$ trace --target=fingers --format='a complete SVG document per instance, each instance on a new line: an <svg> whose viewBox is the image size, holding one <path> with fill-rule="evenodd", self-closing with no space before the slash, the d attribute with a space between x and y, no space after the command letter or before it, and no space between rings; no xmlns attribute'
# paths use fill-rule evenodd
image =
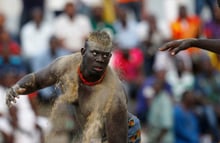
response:
<svg viewBox="0 0 220 143"><path fill-rule="evenodd" d="M16 98L18 98L18 94L15 92L13 88L9 89L7 92L6 99L6 103L8 107L11 107L12 105L12 103L16 103Z"/></svg>
<svg viewBox="0 0 220 143"><path fill-rule="evenodd" d="M13 103L16 103L16 97L9 97L6 99L6 103L8 107L11 107Z"/></svg>
<svg viewBox="0 0 220 143"><path fill-rule="evenodd" d="M168 50L167 51L172 55L175 55L179 52L184 49L186 49L186 43L185 45L184 40L174 40L176 41L172 41L167 43L160 48L159 49L159 50L164 51Z"/></svg>
<svg viewBox="0 0 220 143"><path fill-rule="evenodd" d="M16 91L17 94L22 94L27 90L24 88L18 88Z"/></svg>
<svg viewBox="0 0 220 143"><path fill-rule="evenodd" d="M16 102L14 98L15 97L13 97L9 95L8 95L6 99L6 103L8 107L11 107L12 106L12 102Z"/></svg>
<svg viewBox="0 0 220 143"><path fill-rule="evenodd" d="M165 44L161 47L159 49L160 51L164 51L168 50L169 51L173 51L171 50L175 48L182 42L179 40L173 40L175 41L171 41Z"/></svg>
<svg viewBox="0 0 220 143"><path fill-rule="evenodd" d="M168 52L172 54L170 55L174 55L177 53L173 52L177 50L175 49L180 45L182 41L180 40L174 40L176 41L171 41L165 44L160 48L158 49L161 51L168 51Z"/></svg>
<svg viewBox="0 0 220 143"><path fill-rule="evenodd" d="M175 55L180 52L182 48L181 47L180 45L179 47L178 47L174 49L170 52L172 54L170 55Z"/></svg>
<svg viewBox="0 0 220 143"><path fill-rule="evenodd" d="M10 100L6 100L6 104L9 108L13 105L12 104Z"/></svg>

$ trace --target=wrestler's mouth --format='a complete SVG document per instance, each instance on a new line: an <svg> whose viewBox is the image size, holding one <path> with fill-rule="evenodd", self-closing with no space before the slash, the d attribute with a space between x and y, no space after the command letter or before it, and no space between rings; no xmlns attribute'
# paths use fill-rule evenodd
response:
<svg viewBox="0 0 220 143"><path fill-rule="evenodd" d="M93 69L98 72L100 72L104 71L104 68L99 66L95 66Z"/></svg>

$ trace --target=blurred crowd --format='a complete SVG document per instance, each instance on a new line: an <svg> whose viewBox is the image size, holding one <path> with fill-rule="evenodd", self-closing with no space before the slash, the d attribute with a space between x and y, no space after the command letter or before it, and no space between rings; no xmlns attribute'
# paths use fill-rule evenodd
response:
<svg viewBox="0 0 220 143"><path fill-rule="evenodd" d="M218 143L220 140L220 95L220 56L203 50L192 48L181 52L175 56L171 56L166 52L161 52L157 49L165 42L176 39L189 38L220 38L220 8L217 7L215 0L15 0L0 0L0 103L0 143L43 143L43 136L49 131L48 122L48 117L40 115L36 103L40 101L46 104L51 104L51 100L55 99L59 94L59 90L55 87L49 87L27 96L23 96L18 101L16 105L8 109L5 103L5 95L6 89L13 85L18 80L27 73L38 71L52 62L55 58L80 51L89 32L96 30L106 30L111 36L114 42L114 50L110 65L116 70L124 84L126 89L129 101L129 110L140 119L142 126L142 143ZM68 121L67 131L73 123Z"/></svg>

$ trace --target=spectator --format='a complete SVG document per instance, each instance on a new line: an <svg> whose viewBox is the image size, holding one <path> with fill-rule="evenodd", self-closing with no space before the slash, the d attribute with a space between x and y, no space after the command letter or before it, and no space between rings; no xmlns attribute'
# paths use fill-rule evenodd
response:
<svg viewBox="0 0 220 143"><path fill-rule="evenodd" d="M204 29L204 33L205 37L213 39L220 39L220 11L219 7L215 6L214 9L214 18L206 22L205 21ZM209 52L209 55L211 59L211 62L215 69L216 68L219 72L220 70L220 58L218 54L211 52Z"/></svg>
<svg viewBox="0 0 220 143"><path fill-rule="evenodd" d="M13 67L18 72L20 76L24 75L26 72L26 67L22 64L24 64L23 61L21 54L21 50L19 45L10 37L8 32L7 31L3 31L1 32L0 33L0 72L5 72L5 68L6 69Z"/></svg>
<svg viewBox="0 0 220 143"><path fill-rule="evenodd" d="M27 96L21 97L21 101L18 102L17 106L14 106L8 110L5 103L6 97L6 92L7 88L16 82L20 77L18 72L19 72L16 68L11 66L10 68L4 68L4 73L1 73L2 80L1 85L1 99L3 100L0 100L1 108L0 125L0 132L3 134L4 138L4 143L27 143L31 142L36 143L42 143L42 138L41 134L40 125L37 125L37 120L38 114L33 109ZM46 120L45 117L44 120Z"/></svg>
<svg viewBox="0 0 220 143"><path fill-rule="evenodd" d="M149 111L150 103L151 99L153 98L152 95L152 90L153 86L157 80L160 80L164 82L163 90L169 93L170 94L172 94L171 87L167 82L165 76L166 78L166 70L162 68L160 69L155 69L153 73L154 73L153 75L149 76L148 75L138 91L137 97L136 112L137 116L140 120L143 125L145 126L147 123L147 116L146 116Z"/></svg>
<svg viewBox="0 0 220 143"><path fill-rule="evenodd" d="M180 104L177 104L174 109L174 129L175 139L175 143L199 143L199 131L198 120L193 112L193 111L195 104L195 99L194 95L192 91L191 91L188 90L183 93Z"/></svg>
<svg viewBox="0 0 220 143"><path fill-rule="evenodd" d="M18 42L19 35L19 31L20 29L19 24L21 16L22 8L22 0L15 0L17 1L9 0L0 0L0 13L1 13L6 17L5 26L6 32L7 30L9 34L12 38L12 39L17 41Z"/></svg>
<svg viewBox="0 0 220 143"><path fill-rule="evenodd" d="M20 58L21 54L20 55L21 51L21 50L19 46L16 42L12 40L8 33L6 31L2 31L1 33L0 31L0 65L8 64L15 65L19 66L21 63L21 56Z"/></svg>
<svg viewBox="0 0 220 143"><path fill-rule="evenodd" d="M137 22L131 17L129 17L128 9L127 11L125 8L120 8L119 6L117 13L117 19L114 25L114 29L116 30L116 34L114 40L117 46L121 49L131 49L137 47L139 43L139 41L136 28L137 28Z"/></svg>
<svg viewBox="0 0 220 143"><path fill-rule="evenodd" d="M208 6L210 12L211 18L212 20L214 17L214 8L216 3L215 2L217 1L213 0L195 0L195 13L199 16L201 16L205 6L206 8Z"/></svg>
<svg viewBox="0 0 220 143"><path fill-rule="evenodd" d="M5 29L5 15L2 13L0 13L0 32L3 32Z"/></svg>
<svg viewBox="0 0 220 143"><path fill-rule="evenodd" d="M20 28L21 28L28 22L32 19L32 11L35 7L39 7L40 9L44 10L44 5L45 1L44 3L45 0L31 0L33 1L26 0L22 0L23 7L20 21Z"/></svg>
<svg viewBox="0 0 220 143"><path fill-rule="evenodd" d="M213 9L214 15L213 19L211 19L207 21L205 21L204 28L204 33L205 37L213 39L217 39L220 38L220 29L219 31L220 25L220 11L219 7L216 6L212 8L215 8Z"/></svg>
<svg viewBox="0 0 220 143"><path fill-rule="evenodd" d="M88 17L87 16L76 13L76 6L74 2L68 1L65 6L64 11L64 13L60 15L55 19L54 24L54 35L59 39L62 41L62 46L68 50L72 52L76 52L80 50L81 47L83 47L83 43L86 37L92 30L92 28Z"/></svg>
<svg viewBox="0 0 220 143"><path fill-rule="evenodd" d="M179 11L177 19L176 19L172 22L171 23L172 40L173 39L192 38L195 38L200 36L201 21L199 17L198 16L190 15L189 15L186 7L182 5L180 7L179 5L178 13ZM196 52L198 52L198 49L189 49L188 51L190 55Z"/></svg>
<svg viewBox="0 0 220 143"><path fill-rule="evenodd" d="M129 19L127 11L125 8L119 8L118 15L118 19L115 24L114 27L116 31L115 39L115 43L117 48L114 52L113 55L112 63L114 68L120 73L123 80L126 86L127 91L129 96L133 99L135 99L137 90L141 83L142 73L143 58L143 54L139 47L139 40L137 34L136 28L137 24L133 19Z"/></svg>
<svg viewBox="0 0 220 143"><path fill-rule="evenodd" d="M175 66L175 70L170 70L167 74L167 79L168 83L172 86L173 96L174 94L174 100L177 102L179 102L184 91L188 89L193 89L194 83L194 79L195 81L193 74L190 69L188 69L183 60L182 57L178 56L173 58Z"/></svg>
<svg viewBox="0 0 220 143"><path fill-rule="evenodd" d="M148 15L148 17L143 18L141 22L139 23L137 28L138 30L138 34L140 38L141 46L142 52L143 50L144 60L144 67L145 75L151 75L153 71L153 66L155 59L156 54L158 50L157 48L165 41L168 39L170 39L170 35L169 37L164 30L164 27L158 22L156 17L153 15Z"/></svg>
<svg viewBox="0 0 220 143"><path fill-rule="evenodd" d="M148 137L148 143L173 143L174 140L173 135L173 117L172 102L171 97L168 92L167 93L164 89L164 85L165 85L163 80L157 79L153 85L152 90L152 100L150 106L148 118L148 133L147 131Z"/></svg>
<svg viewBox="0 0 220 143"><path fill-rule="evenodd" d="M206 126L204 127L203 128L202 132L213 136L214 141L219 141L220 137L220 132L219 134L218 127L217 116L216 112L215 112L218 106L220 99L218 95L218 94L220 90L220 84L218 79L220 78L220 74L217 70L212 67L209 57L206 55L204 55L200 60L198 64L201 66L199 70L199 72L196 76L195 85L195 91L201 96L207 100L205 101L209 103L208 104L204 104L201 109L202 112L203 110L206 121Z"/></svg>
<svg viewBox="0 0 220 143"><path fill-rule="evenodd" d="M143 55L142 51L138 48L134 48L129 50L125 49L118 49L114 51L114 55L112 60L113 68L120 74L121 78L124 82L129 96L130 98L135 100L137 92L137 90L142 83L142 77L143 73L142 71L143 59Z"/></svg>
<svg viewBox="0 0 220 143"><path fill-rule="evenodd" d="M105 21L104 18L104 10L102 6L94 6L96 7L92 7L91 10L91 22L93 30L103 30L103 29L107 31L113 36L115 34L115 30L112 24Z"/></svg>
<svg viewBox="0 0 220 143"><path fill-rule="evenodd" d="M21 37L22 49L22 53L28 65L29 67L30 65L30 71L35 71L39 70L42 66L46 66L44 64L44 59L43 61L42 55L49 52L49 39L51 35L51 26L47 23L44 20L43 13L42 9L38 8L34 8L32 11L32 20L23 26L21 30Z"/></svg>
<svg viewBox="0 0 220 143"><path fill-rule="evenodd" d="M134 15L136 20L139 21L140 21L143 8L142 7L144 4L144 0L117 0L117 3L119 7L128 9L128 10L132 11Z"/></svg>

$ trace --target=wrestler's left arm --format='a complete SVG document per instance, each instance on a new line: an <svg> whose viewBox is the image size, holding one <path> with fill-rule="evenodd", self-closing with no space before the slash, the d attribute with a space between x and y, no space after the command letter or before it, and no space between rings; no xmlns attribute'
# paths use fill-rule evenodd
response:
<svg viewBox="0 0 220 143"><path fill-rule="evenodd" d="M122 104L121 105L120 100L117 106L116 104L117 107L113 107L113 108L107 117L106 129L107 135L108 143L127 143L128 141L128 124L127 126L128 118L127 111L126 107Z"/></svg>

